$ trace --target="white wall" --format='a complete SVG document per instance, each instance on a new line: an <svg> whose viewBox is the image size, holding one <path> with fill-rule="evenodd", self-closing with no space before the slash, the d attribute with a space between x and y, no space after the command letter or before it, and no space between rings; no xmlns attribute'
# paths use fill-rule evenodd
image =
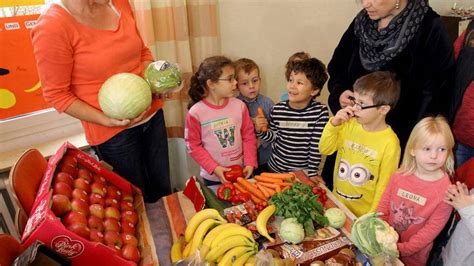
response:
<svg viewBox="0 0 474 266"><path fill-rule="evenodd" d="M222 53L234 59L245 57L255 60L261 69L263 81L263 93L277 102L285 87L284 66L289 56L298 51L305 51L318 58L327 64L343 33L359 10L361 9L356 0L220 0L218 4L219 22ZM444 0L430 0L430 4L437 12L445 14L452 5L452 1ZM324 103L327 98L327 88L324 88L321 99Z"/></svg>

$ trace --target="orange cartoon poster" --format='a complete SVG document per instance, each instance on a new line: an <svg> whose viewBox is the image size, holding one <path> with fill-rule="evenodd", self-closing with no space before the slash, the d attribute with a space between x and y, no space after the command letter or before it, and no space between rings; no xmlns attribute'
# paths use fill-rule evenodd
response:
<svg viewBox="0 0 474 266"><path fill-rule="evenodd" d="M32 112L50 107L43 101L41 86L37 72L30 35L31 28L34 26L39 15L35 15L8 17L0 18L0 120Z"/></svg>

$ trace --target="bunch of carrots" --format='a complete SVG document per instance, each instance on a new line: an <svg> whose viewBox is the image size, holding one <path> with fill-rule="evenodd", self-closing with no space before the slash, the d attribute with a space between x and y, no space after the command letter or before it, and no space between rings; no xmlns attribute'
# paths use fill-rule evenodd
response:
<svg viewBox="0 0 474 266"><path fill-rule="evenodd" d="M259 205L265 205L269 198L275 194L275 193L283 191L291 187L295 181L296 177L294 173L263 173L254 177L255 181L256 182L252 182L244 178L238 178L234 185L236 189L243 193L246 192L250 194L253 202Z"/></svg>

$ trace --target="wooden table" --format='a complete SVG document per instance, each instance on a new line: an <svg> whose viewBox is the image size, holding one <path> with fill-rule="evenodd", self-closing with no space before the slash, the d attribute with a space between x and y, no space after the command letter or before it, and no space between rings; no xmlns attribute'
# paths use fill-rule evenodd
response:
<svg viewBox="0 0 474 266"><path fill-rule="evenodd" d="M148 218L155 243L157 256L159 261L159 265L172 265L170 258L170 250L172 245L180 234L184 234L187 222L196 213L192 203L181 191L162 198L156 203L152 204L146 204ZM339 202L333 194L324 185L320 185L327 191L328 200L325 205L325 208L336 207L340 208L345 212L347 217L345 225L341 230L345 235L349 236L353 220L356 218L343 204Z"/></svg>
<svg viewBox="0 0 474 266"><path fill-rule="evenodd" d="M179 235L184 233L187 223L192 216L196 213L192 203L181 191L162 198L157 202L152 204L146 204L147 214L156 249L159 265L164 266L172 265L170 258L170 250L172 245Z"/></svg>

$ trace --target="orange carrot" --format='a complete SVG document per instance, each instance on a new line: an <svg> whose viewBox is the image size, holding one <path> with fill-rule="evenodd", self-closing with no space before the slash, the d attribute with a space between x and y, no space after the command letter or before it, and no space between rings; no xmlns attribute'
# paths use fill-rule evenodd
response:
<svg viewBox="0 0 474 266"><path fill-rule="evenodd" d="M268 192L265 188L265 187L257 183L258 184L256 184L258 188L264 195L267 199L271 196L270 195Z"/></svg>
<svg viewBox="0 0 474 266"><path fill-rule="evenodd" d="M265 189L268 193L270 196L270 197L274 195L276 193L274 189L267 187L266 187L262 185L260 186Z"/></svg>
<svg viewBox="0 0 474 266"><path fill-rule="evenodd" d="M237 182L233 183L233 184L236 189L242 193L248 193L251 197L252 201L255 203L262 203L263 201L259 199L259 198L255 196L247 190L240 184Z"/></svg>
<svg viewBox="0 0 474 266"><path fill-rule="evenodd" d="M277 179L279 179L285 181L289 179L293 180L295 176L293 173L267 173L263 172L265 173L261 173L261 176Z"/></svg>
<svg viewBox="0 0 474 266"><path fill-rule="evenodd" d="M257 116L259 117L263 117L265 118L264 112L262 108L260 107L258 107L257 110ZM263 127L259 130L262 132L266 132L268 131L268 127L266 126Z"/></svg>
<svg viewBox="0 0 474 266"><path fill-rule="evenodd" d="M264 172L260 174L263 176L277 178L284 179L291 178L295 177L295 174L293 172L283 173L276 173Z"/></svg>
<svg viewBox="0 0 474 266"><path fill-rule="evenodd" d="M276 192L274 189L267 187L265 187L270 194L270 197L274 195Z"/></svg>
<svg viewBox="0 0 474 266"><path fill-rule="evenodd" d="M275 191L278 193L279 192L281 192L281 188L279 187L277 187Z"/></svg>
<svg viewBox="0 0 474 266"><path fill-rule="evenodd" d="M272 178L263 176L256 175L254 178L255 178L255 180L263 182L272 183L279 183L283 182L283 180L277 179Z"/></svg>
<svg viewBox="0 0 474 266"><path fill-rule="evenodd" d="M282 182L284 183L280 183L277 185L288 187L290 187L294 184L292 183L288 183Z"/></svg>
<svg viewBox="0 0 474 266"><path fill-rule="evenodd" d="M265 201L266 199L262 192L259 190L253 187L253 185L247 180L243 178L239 177L237 180L238 183L243 186L246 190L260 199Z"/></svg>
<svg viewBox="0 0 474 266"><path fill-rule="evenodd" d="M255 184L257 183L251 182L249 181L250 184L256 189L258 189L257 185Z"/></svg>
<svg viewBox="0 0 474 266"><path fill-rule="evenodd" d="M256 196L250 193L249 193L251 196L252 201L256 204L263 204L261 203L266 202L260 199Z"/></svg>
<svg viewBox="0 0 474 266"><path fill-rule="evenodd" d="M237 190L238 190L243 193L248 193L248 192L243 186L236 182L234 183L233 184Z"/></svg>
<svg viewBox="0 0 474 266"><path fill-rule="evenodd" d="M263 182L259 182L259 184L261 184L263 186L275 189L280 187L279 184L274 184Z"/></svg>
<svg viewBox="0 0 474 266"><path fill-rule="evenodd" d="M290 188L290 186L284 186L282 190L281 189L282 192Z"/></svg>

